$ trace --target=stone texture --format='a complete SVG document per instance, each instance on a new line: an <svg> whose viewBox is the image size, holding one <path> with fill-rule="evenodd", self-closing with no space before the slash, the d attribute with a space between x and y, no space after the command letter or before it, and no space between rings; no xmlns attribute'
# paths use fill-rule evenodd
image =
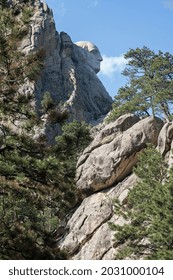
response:
<svg viewBox="0 0 173 280"><path fill-rule="evenodd" d="M62 240L61 238L60 246L62 249L66 249L70 254L72 259L113 259L115 254L114 243L113 231L111 231L108 222L113 222L122 225L126 222L122 217L118 217L114 212L113 199L117 198L121 201L125 201L129 190L135 183L137 179L135 175L131 175L122 182L113 187L108 189L92 195L84 199L82 203L72 216L67 225L69 232Z"/></svg>
<svg viewBox="0 0 173 280"><path fill-rule="evenodd" d="M103 59L98 49L92 42L86 41L81 41L74 43L79 47L78 50L84 58L86 62L91 69L93 69L96 74L100 71L100 63Z"/></svg>
<svg viewBox="0 0 173 280"><path fill-rule="evenodd" d="M38 1L34 1L34 14L31 20L29 28L29 34L23 41L21 45L21 49L25 54L41 49L45 51L44 67L42 72L36 83L34 91L35 93L37 110L39 111L42 98L46 91L50 92L53 99L57 105L60 101L69 110L71 119L85 120L87 122L92 122L107 114L111 108L112 100L93 69L81 50L87 52L87 51L73 43L69 35L63 32L59 33L56 31L54 22L52 12L46 4L44 4L37 0Z"/></svg>
<svg viewBox="0 0 173 280"><path fill-rule="evenodd" d="M171 168L173 165L173 140L172 140L170 145L170 149L165 156L165 157L167 160L168 164L168 168Z"/></svg>
<svg viewBox="0 0 173 280"><path fill-rule="evenodd" d="M157 149L160 151L163 156L170 150L171 142L173 138L173 123L171 122L169 122L165 124L161 130L159 134L158 141Z"/></svg>
<svg viewBox="0 0 173 280"><path fill-rule="evenodd" d="M164 123L159 119L150 117L139 121L135 116L129 115L121 117L115 122L105 127L99 134L79 159L77 166L77 174L76 178L77 182L77 186L83 197L92 193L111 186L115 183L122 180L131 173L133 167L137 161L139 152L146 147L146 143L152 143L156 146L158 135Z"/></svg>
<svg viewBox="0 0 173 280"><path fill-rule="evenodd" d="M86 156L95 149L105 144L106 144L110 143L113 139L119 135L120 135L129 128L130 128L139 121L140 121L140 118L139 117L132 114L126 114L121 116L114 122L109 123L105 123L101 124L101 129L96 129L98 128L94 127L91 129L93 130L97 130L97 132L92 134L94 135L95 133L94 139L91 144L87 147L83 153L84 157L86 154ZM79 166L83 160L83 156L79 158L77 166ZM100 127L100 123L99 125L96 127Z"/></svg>
<svg viewBox="0 0 173 280"><path fill-rule="evenodd" d="M159 135L158 140L157 150L159 150L162 155L165 159L167 163L169 168L173 165L173 152L172 154L173 148L173 122L167 122L169 123L165 123L165 124L161 130Z"/></svg>

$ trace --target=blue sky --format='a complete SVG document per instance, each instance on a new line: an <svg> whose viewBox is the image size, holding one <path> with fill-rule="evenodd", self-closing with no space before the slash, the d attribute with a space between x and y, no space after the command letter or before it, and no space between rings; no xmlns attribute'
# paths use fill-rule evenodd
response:
<svg viewBox="0 0 173 280"><path fill-rule="evenodd" d="M90 41L97 45L104 59L101 65L101 70L98 76L111 96L114 97L117 92L119 87L125 85L126 81L121 73L125 66L126 61L123 56L130 48L134 48L146 46L155 51L162 50L160 51L173 53L173 0L46 0L47 3L53 11L57 30L59 32L63 31L69 34L74 43L81 40Z"/></svg>

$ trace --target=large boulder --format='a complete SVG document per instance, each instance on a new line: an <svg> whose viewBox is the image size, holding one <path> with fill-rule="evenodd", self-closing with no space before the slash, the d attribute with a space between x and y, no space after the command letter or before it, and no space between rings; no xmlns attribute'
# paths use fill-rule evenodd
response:
<svg viewBox="0 0 173 280"><path fill-rule="evenodd" d="M123 217L117 216L114 212L114 199L117 198L122 202L125 201L129 191L135 184L138 178L133 174L122 182L113 187L106 190L101 191L88 197L84 199L82 203L79 207L75 212L67 224L68 232L61 240L59 244L60 248L67 250L71 258L79 260L84 259L114 259L115 252L114 243L114 232L110 229L109 222L115 223L121 225L122 225L126 222Z"/></svg>
<svg viewBox="0 0 173 280"><path fill-rule="evenodd" d="M77 186L82 196L90 195L92 193L104 189L113 185L113 184L123 180L128 175L132 172L132 169L137 162L138 154L145 148L147 143L152 143L156 146L158 135L164 123L158 118L149 117L141 120L134 116L128 114L122 117L102 130L90 146L85 150L83 154L79 159L77 166L77 174L76 178L77 182Z"/></svg>

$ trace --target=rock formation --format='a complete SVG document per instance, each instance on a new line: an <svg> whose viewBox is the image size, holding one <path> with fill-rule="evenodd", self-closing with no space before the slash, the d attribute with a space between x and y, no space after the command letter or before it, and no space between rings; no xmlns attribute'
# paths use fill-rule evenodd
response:
<svg viewBox="0 0 173 280"><path fill-rule="evenodd" d="M109 226L109 222L114 222L122 225L125 221L122 217L118 217L118 216L114 214L113 199L117 198L121 201L125 200L127 196L129 189L133 187L136 181L135 175L131 175L123 181L112 187L94 194L84 199L80 207L76 210L74 214L67 224L68 232L64 239L62 239L60 245L62 249L66 249L69 253L71 258L80 260L85 259L97 259L95 260L104 259L114 259L115 250L114 245L113 233Z"/></svg>
<svg viewBox="0 0 173 280"><path fill-rule="evenodd" d="M101 58L99 58L99 66L97 61L98 57L98 50L95 54L88 49L73 43L70 37L65 32L58 33L55 28L52 12L44 2L44 4L40 0L34 1L34 13L31 19L30 24L29 34L21 44L21 49L25 54L41 49L45 51L44 67L40 77L37 81L35 88L35 92L37 109L39 110L40 108L41 101L45 92L50 92L51 96L57 105L60 101L69 111L72 119L74 118L81 121L92 122L107 114L111 108L112 100L96 74L99 70ZM96 51L96 46L90 42L90 44ZM97 71L92 69L96 64ZM28 87L27 90L34 90Z"/></svg>
<svg viewBox="0 0 173 280"><path fill-rule="evenodd" d="M173 149L173 122L167 122L169 123L165 123L161 130L159 135L158 140L157 150L159 150L162 155L164 157L168 164L168 167L171 167L173 163L173 157L172 153Z"/></svg>
<svg viewBox="0 0 173 280"><path fill-rule="evenodd" d="M90 194L101 189L112 186L115 182L119 182L126 176L131 173L133 167L136 163L138 158L138 152L145 148L147 143L152 143L156 145L158 134L163 124L160 119L147 118L139 121L138 117L131 115L121 117L116 121L105 127L99 134L79 159L77 167L77 186L82 193Z"/></svg>
<svg viewBox="0 0 173 280"><path fill-rule="evenodd" d="M82 58L83 58L85 63L92 69L93 69L95 73L98 73L100 70L100 62L103 60L100 53L98 49L93 43L86 41L80 41L75 43L79 48L78 50L81 54Z"/></svg>
<svg viewBox="0 0 173 280"><path fill-rule="evenodd" d="M69 251L71 259L113 259L116 252L114 236L109 226L110 222L122 225L126 222L123 217L115 214L114 209L114 201L117 197L121 202L125 203L130 189L134 187L137 181L137 177L133 174L132 169L137 163L139 153L145 148L147 143L151 143L156 146L161 144L161 138L165 140L164 132L167 126L158 118L149 117L142 120L132 114L128 114L121 117L114 122L106 125L98 132L90 145L85 149L78 162L77 167L77 174L76 179L78 188L82 198L82 202L69 220L66 226L66 230L59 241L60 247ZM169 147L166 152L170 154L171 141L173 144L173 135L167 132L167 142L169 136Z"/></svg>

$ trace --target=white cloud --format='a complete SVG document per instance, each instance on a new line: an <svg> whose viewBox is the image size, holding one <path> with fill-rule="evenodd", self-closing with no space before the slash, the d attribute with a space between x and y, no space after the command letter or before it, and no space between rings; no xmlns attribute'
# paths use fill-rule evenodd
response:
<svg viewBox="0 0 173 280"><path fill-rule="evenodd" d="M163 3L164 7L173 11L173 0L167 0L163 1Z"/></svg>
<svg viewBox="0 0 173 280"><path fill-rule="evenodd" d="M100 73L106 76L110 77L116 72L122 72L124 69L127 63L127 60L123 57L125 56L121 55L118 57L110 57L102 54L103 60L101 63L101 69Z"/></svg>

